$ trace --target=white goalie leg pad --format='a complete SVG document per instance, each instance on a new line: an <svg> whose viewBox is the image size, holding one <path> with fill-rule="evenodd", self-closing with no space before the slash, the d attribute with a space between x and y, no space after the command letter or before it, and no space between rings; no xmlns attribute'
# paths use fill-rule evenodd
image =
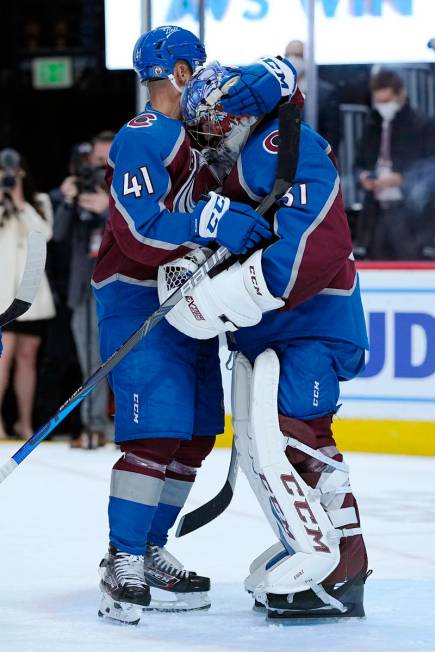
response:
<svg viewBox="0 0 435 652"><path fill-rule="evenodd" d="M249 474L250 460L248 452L248 437L249 415L251 386L253 370L249 361L242 353L236 353L234 357L232 373L231 401L232 403L232 422L239 464L242 470L250 481Z"/></svg>
<svg viewBox="0 0 435 652"><path fill-rule="evenodd" d="M275 560L278 561L278 557L281 558L288 555L288 553L280 541L271 546L258 556L249 566L249 574L244 583L245 590L253 594L257 588L264 580L265 573L269 564L273 564Z"/></svg>
<svg viewBox="0 0 435 652"><path fill-rule="evenodd" d="M260 482L263 510L266 503L268 520L272 516L280 533L280 539L289 553L265 571L262 582L253 593L264 599L264 593L289 594L313 588L323 591L318 585L337 567L340 558L339 545L341 533L336 530L321 503L319 492L315 492L308 486L285 456L286 439L280 431L277 407L278 403L279 361L274 351L268 349L256 359L252 380L249 431L253 462L252 467Z"/></svg>
<svg viewBox="0 0 435 652"><path fill-rule="evenodd" d="M249 429L253 368L248 359L242 353L237 353L234 360L232 375L232 421L239 464L249 483L255 495L267 517L272 528L278 538L280 538L280 532L275 519L270 509L268 497L262 489L261 480L253 468L252 447L252 442Z"/></svg>

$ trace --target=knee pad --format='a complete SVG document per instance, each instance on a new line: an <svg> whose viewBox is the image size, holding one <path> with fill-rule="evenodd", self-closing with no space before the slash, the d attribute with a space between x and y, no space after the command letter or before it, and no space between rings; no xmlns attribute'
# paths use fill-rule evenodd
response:
<svg viewBox="0 0 435 652"><path fill-rule="evenodd" d="M196 436L194 435L190 441L182 441L178 450L177 451L174 459L178 462L196 468L200 468L202 463L211 452L215 444L216 436Z"/></svg>
<svg viewBox="0 0 435 652"><path fill-rule="evenodd" d="M163 479L165 476L166 468L172 461L180 445L180 440L173 438L155 438L151 439L134 440L123 442L120 447L123 454L113 467L116 470L128 471L157 477Z"/></svg>

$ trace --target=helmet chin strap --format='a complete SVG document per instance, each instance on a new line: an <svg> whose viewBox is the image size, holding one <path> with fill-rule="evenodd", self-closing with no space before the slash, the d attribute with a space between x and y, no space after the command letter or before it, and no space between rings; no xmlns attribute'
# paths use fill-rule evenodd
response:
<svg viewBox="0 0 435 652"><path fill-rule="evenodd" d="M173 74L169 74L168 77L169 80L174 87L178 92L181 95L183 91L183 87L182 89L177 83Z"/></svg>

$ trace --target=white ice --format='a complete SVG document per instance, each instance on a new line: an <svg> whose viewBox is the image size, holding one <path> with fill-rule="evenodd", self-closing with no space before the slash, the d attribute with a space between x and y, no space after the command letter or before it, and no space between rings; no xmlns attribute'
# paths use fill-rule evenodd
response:
<svg viewBox="0 0 435 652"><path fill-rule="evenodd" d="M107 545L106 504L110 469L118 454L113 447L95 451L69 450L65 444L49 443L40 446L0 487L0 561L1 567L0 652L106 652L124 650L131 652L204 652L260 650L295 652L387 652L435 651L435 459L354 454L348 454L354 489L359 499L373 575L366 584L366 620L317 625L289 626L268 625L262 615L251 612L251 600L241 587L249 562L274 540L244 478L239 478L236 495L229 509L213 523L195 533L171 542L169 549L189 567L212 577L212 609L208 612L187 614L144 614L139 626L116 625L97 617L99 598L97 567ZM216 493L226 474L229 451L218 449L210 456L200 474L189 501L189 507L195 507ZM0 446L0 464L17 448L9 443Z"/></svg>

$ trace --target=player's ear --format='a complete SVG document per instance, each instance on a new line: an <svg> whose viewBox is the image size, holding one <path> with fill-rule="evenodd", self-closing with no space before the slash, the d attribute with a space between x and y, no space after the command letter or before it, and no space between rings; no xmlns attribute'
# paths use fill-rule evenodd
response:
<svg viewBox="0 0 435 652"><path fill-rule="evenodd" d="M184 87L192 76L192 72L189 64L183 61L177 61L174 67L174 77L176 82L179 87Z"/></svg>

